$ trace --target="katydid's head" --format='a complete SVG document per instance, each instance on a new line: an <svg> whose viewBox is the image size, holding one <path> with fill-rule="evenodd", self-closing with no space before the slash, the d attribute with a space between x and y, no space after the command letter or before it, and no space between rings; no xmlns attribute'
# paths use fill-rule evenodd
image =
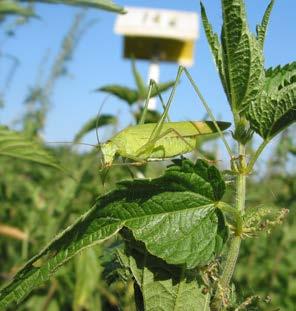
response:
<svg viewBox="0 0 296 311"><path fill-rule="evenodd" d="M107 142L100 145L101 150L103 159L103 167L109 167L112 165L117 149L116 145L110 141L107 141Z"/></svg>

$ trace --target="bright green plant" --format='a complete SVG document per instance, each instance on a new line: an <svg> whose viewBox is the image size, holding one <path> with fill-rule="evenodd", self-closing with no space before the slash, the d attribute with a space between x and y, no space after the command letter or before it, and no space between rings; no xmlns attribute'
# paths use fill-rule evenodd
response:
<svg viewBox="0 0 296 311"><path fill-rule="evenodd" d="M246 202L247 187L246 180L253 171L255 163L266 146L274 137L296 121L296 98L295 63L273 69L265 70L263 64L263 45L267 26L273 2L268 6L261 23L257 28L257 35L252 34L248 29L244 4L243 0L222 0L223 23L221 37L221 42L209 23L203 5L201 9L203 23L233 115L234 127L233 137L238 148L233 152L224 138L230 157L229 170L236 180L235 187L235 199L222 199L227 188L222 173L216 168L199 159L194 163L186 159L176 160L159 178L123 181L118 184L116 189L98 198L94 206L74 223L59 235L24 266L0 293L0 307L5 308L12 303L17 303L24 299L35 287L39 286L80 251L111 238L119 233L124 243L118 250L117 259L121 267L119 274L129 280L133 280L135 303L138 310L239 310L257 308L252 296L245 300L236 293L231 281L243 240L270 229L283 221L285 210L274 210L262 206L250 209ZM246 154L252 138L256 133L262 138L262 144L251 154ZM196 85L196 91L204 104L208 108Z"/></svg>

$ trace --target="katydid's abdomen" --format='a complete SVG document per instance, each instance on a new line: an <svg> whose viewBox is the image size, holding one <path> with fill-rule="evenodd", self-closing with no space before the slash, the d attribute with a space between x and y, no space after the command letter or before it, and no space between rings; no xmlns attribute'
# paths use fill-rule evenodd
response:
<svg viewBox="0 0 296 311"><path fill-rule="evenodd" d="M156 138L154 135L157 124L155 123L137 125L126 128L118 133L102 146L102 151L104 155L107 165L111 164L115 154L132 159L144 160L170 158L192 151L195 147L197 137L201 135L208 135L218 132L213 122L207 121L185 121L181 122L167 122L162 124L161 130ZM218 125L221 131L227 129L231 124L227 122L217 122Z"/></svg>

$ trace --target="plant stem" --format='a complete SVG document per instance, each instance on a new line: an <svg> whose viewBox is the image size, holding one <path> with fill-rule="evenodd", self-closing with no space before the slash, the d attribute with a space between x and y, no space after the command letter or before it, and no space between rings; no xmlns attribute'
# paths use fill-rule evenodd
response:
<svg viewBox="0 0 296 311"><path fill-rule="evenodd" d="M239 253L241 241L240 233L237 232L231 242L229 250L223 271L213 300L212 306L213 310L217 311L221 310L223 303L223 299L226 295L223 293L228 291L227 290L234 272L235 267ZM239 143L240 166L240 170L239 174L237 178L236 189L236 209L243 214L245 208L246 188L246 176L245 172L246 164L246 154L245 145Z"/></svg>
<svg viewBox="0 0 296 311"><path fill-rule="evenodd" d="M220 284L222 288L226 288L229 284L233 274L237 259L241 241L241 239L239 236L235 236L231 242L229 251L226 263L221 277Z"/></svg>

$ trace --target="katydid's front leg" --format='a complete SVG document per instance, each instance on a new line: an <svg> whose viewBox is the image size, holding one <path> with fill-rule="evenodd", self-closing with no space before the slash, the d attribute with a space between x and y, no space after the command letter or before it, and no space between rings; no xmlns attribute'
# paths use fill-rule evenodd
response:
<svg viewBox="0 0 296 311"><path fill-rule="evenodd" d="M149 85L148 92L143 111L141 118L138 124L144 124L145 122L145 120L148 109L149 102L153 88L153 87L155 88L157 92L157 96L158 96L161 102L163 108L165 112L165 108L166 106L165 104L157 84L154 80L150 79ZM170 119L168 113L166 117L168 122L170 122Z"/></svg>

